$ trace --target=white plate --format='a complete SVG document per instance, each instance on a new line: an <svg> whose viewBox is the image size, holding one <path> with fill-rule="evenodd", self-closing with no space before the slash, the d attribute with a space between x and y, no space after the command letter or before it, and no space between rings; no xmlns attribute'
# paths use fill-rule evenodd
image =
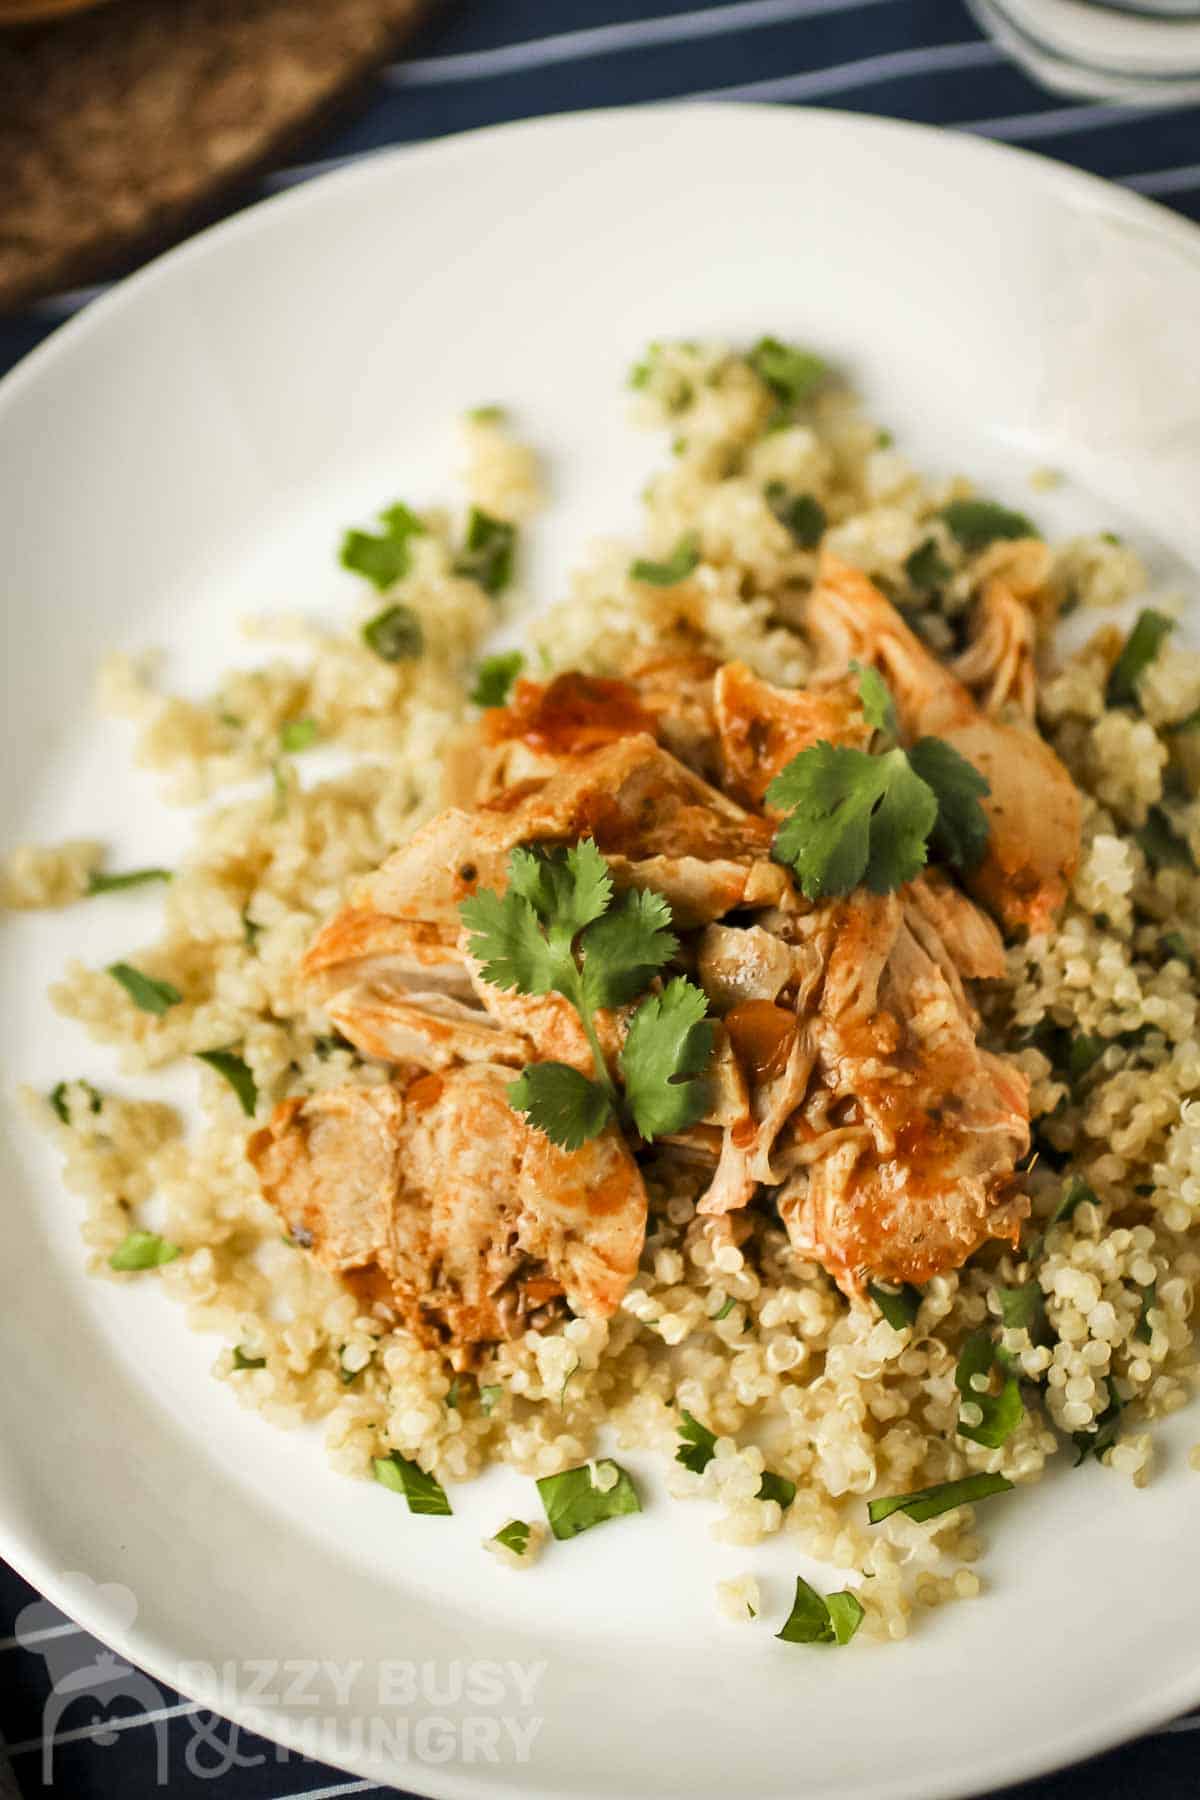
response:
<svg viewBox="0 0 1200 1800"><path fill-rule="evenodd" d="M583 535L633 521L637 486L657 447L629 436L619 384L644 341L660 335L789 335L847 362L902 445L939 468L967 465L1050 525L1129 528L1142 543L1196 562L1200 479L1200 236L1162 211L1066 169L963 137L831 113L681 106L523 124L372 159L208 232L100 302L31 357L0 389L0 531L6 587L2 841L94 831L112 840L115 860L170 860L182 829L144 777L127 772L125 732L91 722L90 671L105 647L169 641L174 675L198 684L228 658L237 616L284 605L339 607L347 589L331 558L339 526L399 494L423 504L448 491L451 419L466 404L507 401L551 458L558 508L537 535L533 586L547 598ZM6 1251L1 1263L0 1548L34 1583L152 1672L375 1779L445 1796L730 1795L938 1796L976 1791L1094 1751L1200 1699L1193 1415L1160 1430L1162 1474L1143 1494L1095 1466L988 1504L985 1596L926 1617L906 1647L831 1655L777 1644L765 1626L733 1629L714 1613L713 1580L749 1567L763 1571L770 1618L783 1617L799 1561L785 1541L748 1553L712 1545L703 1508L668 1505L652 1464L632 1458L651 1500L645 1515L555 1549L534 1573L515 1577L477 1549L529 1485L505 1473L457 1493L454 1521L415 1519L385 1490L335 1478L311 1437L278 1433L207 1377L215 1343L195 1337L151 1282L119 1289L83 1278L74 1201L10 1100L14 1082L108 1072L107 1060L49 1010L42 989L67 953L109 958L153 935L156 901L133 897L4 923L0 955ZM545 1661L534 1706L374 1698L379 1662ZM447 1742L427 1725L411 1759L372 1750L366 1720L464 1713L543 1719L529 1764L477 1760L433 1761ZM319 1683L332 1734L307 1740L313 1708L246 1695L252 1656L361 1665L349 1702ZM132 1627L65 1576L80 1568L137 1596ZM241 1696L180 1672L184 1662L242 1665ZM1053 496L1032 496L1023 484L1035 464L1071 477Z"/></svg>

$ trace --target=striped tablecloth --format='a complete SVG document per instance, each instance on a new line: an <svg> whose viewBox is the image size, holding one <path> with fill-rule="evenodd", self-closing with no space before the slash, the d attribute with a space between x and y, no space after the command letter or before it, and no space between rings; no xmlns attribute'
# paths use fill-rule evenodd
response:
<svg viewBox="0 0 1200 1800"><path fill-rule="evenodd" d="M1041 91L980 35L960 0L644 0L460 0L426 28L408 60L384 71L354 122L311 148L311 159L265 180L262 192L295 185L327 168L388 146L537 114L699 95L835 106L942 125L1036 148L1162 200L1200 222L1200 107L1152 109L1062 101ZM93 1663L102 1650L61 1619L24 1612L38 1596L0 1563L0 1744L0 1800L52 1791L75 1800L138 1800L167 1791L176 1800L316 1800L383 1791L236 1731L212 1715L198 1715L175 1693L76 1702L54 1727L49 1785L44 1779L47 1697L60 1670ZM1082 1767L1014 1791L1064 1800L1195 1800L1198 1715ZM91 290L60 295L0 325L0 373L94 296ZM158 1781L158 1740L165 1741L167 1780ZM436 1787L436 1768L422 1769L422 1785Z"/></svg>

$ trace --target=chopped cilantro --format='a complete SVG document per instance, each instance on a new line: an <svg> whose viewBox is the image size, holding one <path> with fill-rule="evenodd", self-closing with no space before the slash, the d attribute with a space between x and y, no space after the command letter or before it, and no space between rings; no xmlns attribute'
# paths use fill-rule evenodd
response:
<svg viewBox="0 0 1200 1800"><path fill-rule="evenodd" d="M410 1512L433 1516L451 1516L452 1509L446 1493L434 1476L421 1469L418 1463L393 1450L388 1456L373 1459L374 1478L392 1491L404 1495Z"/></svg>
<svg viewBox="0 0 1200 1800"><path fill-rule="evenodd" d="M479 1398L481 1408L485 1415L490 1415L503 1393L503 1388L501 1384L484 1384L479 1386Z"/></svg>
<svg viewBox="0 0 1200 1800"><path fill-rule="evenodd" d="M1153 806L1149 809L1145 825L1133 835L1153 869L1177 868L1196 873L1196 865L1189 843L1175 831L1167 815L1161 807Z"/></svg>
<svg viewBox="0 0 1200 1800"><path fill-rule="evenodd" d="M1093 1429L1072 1432L1072 1441L1077 1452L1074 1466L1079 1467L1092 1455L1098 1460L1115 1444L1123 1404L1112 1377L1108 1376L1106 1380L1108 1404L1097 1418Z"/></svg>
<svg viewBox="0 0 1200 1800"><path fill-rule="evenodd" d="M894 1512L902 1511L919 1523L938 1516L960 1505L972 1504L994 1494L1011 1490L1015 1484L1000 1474L979 1473L902 1495L881 1498L868 1502L868 1517L871 1524L881 1523Z"/></svg>
<svg viewBox="0 0 1200 1800"><path fill-rule="evenodd" d="M257 1086L252 1072L243 1057L230 1048L195 1053L198 1059L205 1063L224 1079L235 1093L245 1115L253 1118L256 1112L258 1096Z"/></svg>
<svg viewBox="0 0 1200 1800"><path fill-rule="evenodd" d="M232 1366L235 1371L260 1369L266 1366L266 1357L249 1356L240 1345L234 1347L232 1355Z"/></svg>
<svg viewBox="0 0 1200 1800"><path fill-rule="evenodd" d="M1106 703L1110 706L1134 705L1138 704L1138 685L1143 674L1157 656L1162 645L1175 626L1176 621L1153 609L1142 609L1109 676L1106 692Z"/></svg>
<svg viewBox="0 0 1200 1800"><path fill-rule="evenodd" d="M822 1598L802 1577L797 1577L794 1599L790 1615L776 1636L785 1642L844 1646L849 1643L857 1631L864 1615L861 1604L853 1593L846 1589Z"/></svg>
<svg viewBox="0 0 1200 1800"><path fill-rule="evenodd" d="M1149 1313L1157 1304L1157 1283L1155 1279L1141 1288L1141 1307L1137 1324L1134 1331L1134 1336L1139 1342L1150 1343L1152 1338L1152 1328L1149 1318Z"/></svg>
<svg viewBox="0 0 1200 1800"><path fill-rule="evenodd" d="M867 1291L888 1324L897 1331L910 1327L916 1322L922 1298L921 1289L910 1284L903 1284L898 1288L885 1287L873 1281L868 1283Z"/></svg>
<svg viewBox="0 0 1200 1800"><path fill-rule="evenodd" d="M516 536L516 526L511 522L494 517L478 507L472 507L469 512L464 547L454 566L455 572L477 582L489 596L496 597L510 585L513 576Z"/></svg>
<svg viewBox="0 0 1200 1800"><path fill-rule="evenodd" d="M375 615L363 628L362 635L365 642L382 660L392 663L419 658L424 647L424 633L419 619L411 608L401 603L395 603Z"/></svg>
<svg viewBox="0 0 1200 1800"><path fill-rule="evenodd" d="M776 401L776 407L769 428L786 422L796 408L811 397L828 375L827 363L813 353L771 337L763 337L751 350L746 359L752 369L770 390Z"/></svg>
<svg viewBox="0 0 1200 1800"><path fill-rule="evenodd" d="M686 1409L681 1409L682 1423L680 1429L681 1442L676 1451L675 1460L696 1474L701 1474L715 1455L716 1435L703 1425Z"/></svg>
<svg viewBox="0 0 1200 1800"><path fill-rule="evenodd" d="M505 704L514 683L524 667L525 658L520 650L490 655L483 659L477 668L475 683L470 694L471 702L482 707L499 707Z"/></svg>
<svg viewBox="0 0 1200 1800"><path fill-rule="evenodd" d="M1029 1282L1023 1285L1014 1287L999 1286L995 1291L999 1302L1001 1323L1007 1329L1026 1329L1032 1338L1039 1329L1045 1316L1045 1305L1043 1291L1036 1282Z"/></svg>
<svg viewBox="0 0 1200 1800"><path fill-rule="evenodd" d="M942 556L936 538L928 537L905 559L904 570L910 584L920 592L933 592L945 584L952 576L952 569Z"/></svg>
<svg viewBox="0 0 1200 1800"><path fill-rule="evenodd" d="M179 1246L155 1233L142 1230L132 1230L110 1255L109 1266L115 1270L125 1272L142 1271L162 1266L176 1259L181 1253Z"/></svg>
<svg viewBox="0 0 1200 1800"><path fill-rule="evenodd" d="M611 1460L603 1459L595 1465L594 1475L615 1473L616 1480L604 1489L595 1484L592 1465L585 1465L538 1479L537 1484L551 1531L557 1540L568 1539L608 1519L640 1512L641 1508L636 1490L628 1473Z"/></svg>
<svg viewBox="0 0 1200 1800"><path fill-rule="evenodd" d="M770 511L783 524L799 547L811 550L818 545L827 525L827 515L818 500L810 493L793 494L783 482L773 481L766 486L765 495Z"/></svg>
<svg viewBox="0 0 1200 1800"><path fill-rule="evenodd" d="M320 730L315 720L309 717L285 721L280 727L279 738L281 749L287 753L298 753L310 748L317 740Z"/></svg>
<svg viewBox="0 0 1200 1800"><path fill-rule="evenodd" d="M531 1527L527 1522L515 1519L510 1521L495 1534L492 1540L519 1556L524 1556L528 1549Z"/></svg>
<svg viewBox="0 0 1200 1800"><path fill-rule="evenodd" d="M731 1312L735 1304L734 1296L727 1296L719 1309L712 1317L711 1322L715 1323L723 1321Z"/></svg>
<svg viewBox="0 0 1200 1800"><path fill-rule="evenodd" d="M1028 517L990 500L981 498L952 501L941 509L940 516L962 547L969 553L980 551L995 540L1039 537L1040 533Z"/></svg>
<svg viewBox="0 0 1200 1800"><path fill-rule="evenodd" d="M156 866L120 873L108 874L95 870L89 872L85 893L86 897L124 890L152 883L170 881L172 877L172 871Z"/></svg>
<svg viewBox="0 0 1200 1800"><path fill-rule="evenodd" d="M1161 941L1161 949L1167 958L1182 961L1192 973L1196 973L1196 958L1182 934L1176 931L1165 933Z"/></svg>
<svg viewBox="0 0 1200 1800"><path fill-rule="evenodd" d="M785 1512L795 1499L796 1485L791 1479L769 1471L764 1471L759 1488L755 1497L760 1500L775 1500Z"/></svg>
<svg viewBox="0 0 1200 1800"><path fill-rule="evenodd" d="M498 424L504 422L506 415L506 410L502 406L493 404L486 404L469 409L466 416L472 423L481 424Z"/></svg>
<svg viewBox="0 0 1200 1800"><path fill-rule="evenodd" d="M965 1403L977 1405L982 1415L978 1424L964 1423L961 1412L957 1426L958 1435L990 1448L1000 1448L1023 1418L1024 1408L1017 1379L1010 1373L1006 1375L999 1394L994 1396L987 1391L976 1391L973 1378L989 1376L996 1361L995 1347L987 1330L983 1328L970 1334L964 1343L955 1372L955 1383Z"/></svg>
<svg viewBox="0 0 1200 1800"><path fill-rule="evenodd" d="M629 572L633 579L652 586L671 587L680 584L695 570L700 560L699 546L694 534L688 534L680 539L667 559L660 561L638 558L631 564Z"/></svg>
<svg viewBox="0 0 1200 1800"><path fill-rule="evenodd" d="M937 796L937 811L930 842L942 859L958 870L969 871L979 863L986 851L989 834L988 819L979 802L990 793L989 784L976 768L948 744L935 737L922 737L909 751L910 766Z"/></svg>
<svg viewBox="0 0 1200 1800"><path fill-rule="evenodd" d="M49 1104L62 1124L69 1126L71 1121L67 1097L69 1088L76 1088L82 1090L88 1099L89 1109L93 1116L101 1111L103 1102L102 1095L87 1081L79 1079L72 1082L60 1081L48 1096Z"/></svg>
<svg viewBox="0 0 1200 1800"><path fill-rule="evenodd" d="M182 994L171 983L153 978L127 963L118 962L109 966L107 971L124 989L130 998L139 1009L160 1017L182 1000Z"/></svg>
<svg viewBox="0 0 1200 1800"><path fill-rule="evenodd" d="M425 527L417 516L403 504L397 503L382 511L378 516L384 530L376 536L356 529L345 532L340 549L340 561L345 568L364 577L380 591L385 591L408 572L411 560L411 539L424 532Z"/></svg>

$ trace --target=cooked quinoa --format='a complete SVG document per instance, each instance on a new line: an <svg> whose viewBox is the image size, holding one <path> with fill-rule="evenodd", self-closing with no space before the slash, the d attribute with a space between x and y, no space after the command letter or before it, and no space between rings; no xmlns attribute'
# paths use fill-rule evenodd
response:
<svg viewBox="0 0 1200 1800"><path fill-rule="evenodd" d="M900 1513L868 1526L864 1496L900 1494L985 1470L1026 1485L1122 1403L1105 1465L1141 1487L1153 1471L1152 1420L1185 1404L1194 1380L1190 1311L1200 1264L1200 1052L1195 973L1200 953L1200 730L1174 731L1200 707L1200 655L1167 642L1146 671L1134 710L1106 705L1106 684L1124 635L1110 626L1038 684L1039 724L1085 795L1084 854L1054 931L1010 946L1007 979L984 999L987 1041L1016 1050L1031 1081L1038 1156L1025 1179L1034 1206L1023 1253L1045 1231L1035 1264L997 1242L923 1288L915 1324L893 1327L869 1301L850 1304L818 1265L798 1259L774 1215L753 1208L745 1243L717 1242L695 1210L704 1176L655 1183L641 1272L610 1321L573 1317L488 1350L475 1378L455 1378L443 1357L372 1314L281 1232L243 1153L249 1121L231 1085L196 1062L203 1124L196 1130L154 1096L154 1073L179 1058L232 1046L252 1074L260 1121L281 1098L389 1076L337 1038L294 976L303 948L348 890L438 808L443 760L474 711L467 696L498 605L456 558L457 518L428 514L404 575L362 615L399 603L420 623L422 654L388 663L363 642L357 619L343 635L274 624L286 652L197 701L159 693L150 667L115 658L100 677L104 706L137 722L137 761L162 771L170 798L199 809L194 851L162 892L163 932L127 962L182 996L159 1015L139 1008L106 971L70 963L52 1003L114 1051L128 1095L71 1084L28 1105L59 1141L94 1273L121 1282L108 1259L134 1228L148 1227L181 1252L152 1273L196 1327L222 1337L213 1373L277 1425L323 1419L334 1466L362 1478L389 1449L418 1462L451 1489L497 1460L541 1478L612 1448L660 1451L673 1498L711 1502L714 1538L746 1549L782 1531L806 1554L861 1575L866 1635L902 1639L921 1609L979 1592L983 1517L964 1505L922 1524ZM716 346L664 346L639 367L637 410L672 438L672 458L647 492L643 542L595 544L558 608L529 628L529 667L620 674L650 656L690 650L741 661L779 685L802 684L810 664L800 626L818 551L799 542L767 498L773 484L812 497L824 518L823 545L870 573L935 651L950 652L978 588L1006 545L967 553L937 514L971 484L922 478L840 385L825 383L795 422L776 428L775 398L748 359ZM1047 1330L1004 1327L999 1341L1025 1379L1023 1418L999 1450L959 1437L958 1353L967 1333L1000 1315L999 1292L1031 1278L1042 1290ZM496 519L528 525L540 499L538 460L491 410L464 423L467 499ZM1055 549L1043 587L1055 609L1106 607L1137 595L1146 578L1134 551L1100 534ZM63 906L84 894L101 847L85 841L13 853L5 872L5 904ZM687 584L668 590L632 578L632 557L665 558L690 538L700 559ZM699 1475L674 1460L683 1408L716 1433L715 1453ZM741 1621L761 1614L753 1571L720 1584L720 1610ZM913 584L911 557L931 541L945 571L935 589ZM1187 848L1156 864L1142 840L1150 820ZM757 1497L765 1469L797 1484L791 1505ZM1091 1191L1062 1222L1045 1227L1071 1178ZM336 771L310 776L308 758L331 747L348 754ZM531 1565L546 1535L535 1525L525 1558L489 1542L501 1559ZM301 753L280 747L297 721L314 742Z"/></svg>

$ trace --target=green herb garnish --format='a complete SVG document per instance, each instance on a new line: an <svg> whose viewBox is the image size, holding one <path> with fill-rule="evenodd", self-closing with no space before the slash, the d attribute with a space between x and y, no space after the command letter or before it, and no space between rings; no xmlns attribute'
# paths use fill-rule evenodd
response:
<svg viewBox="0 0 1200 1800"><path fill-rule="evenodd" d="M179 1246L152 1232L134 1229L109 1256L109 1265L112 1269L125 1272L146 1270L162 1266L176 1259L182 1253Z"/></svg>
<svg viewBox="0 0 1200 1800"><path fill-rule="evenodd" d="M701 1474L715 1455L716 1435L703 1425L687 1409L681 1409L680 1444L676 1451L675 1460L696 1474Z"/></svg>
<svg viewBox="0 0 1200 1800"><path fill-rule="evenodd" d="M501 1545L519 1556L525 1556L528 1547L531 1527L527 1522L515 1519L510 1521L495 1534L492 1541Z"/></svg>
<svg viewBox="0 0 1200 1800"><path fill-rule="evenodd" d="M156 866L119 873L108 874L95 870L89 872L85 893L86 897L124 890L153 883L171 881L172 871Z"/></svg>
<svg viewBox="0 0 1200 1800"><path fill-rule="evenodd" d="M411 1513L433 1516L451 1516L452 1509L444 1489L434 1476L421 1469L418 1463L393 1450L388 1456L372 1459L375 1479L392 1491L404 1496Z"/></svg>
<svg viewBox="0 0 1200 1800"><path fill-rule="evenodd" d="M1191 972L1196 973L1196 958L1182 934L1176 931L1165 933L1161 941L1161 949L1167 958L1181 960Z"/></svg>
<svg viewBox="0 0 1200 1800"><path fill-rule="evenodd" d="M665 561L638 558L631 564L629 572L633 579L652 586L671 587L680 584L695 570L700 560L699 546L694 534L687 534L679 540L671 554Z"/></svg>
<svg viewBox="0 0 1200 1800"><path fill-rule="evenodd" d="M230 1048L195 1053L197 1058L206 1064L225 1080L235 1093L245 1115L253 1118L257 1108L258 1093L255 1079L248 1065L242 1057Z"/></svg>
<svg viewBox="0 0 1200 1800"><path fill-rule="evenodd" d="M1008 1329L1026 1329L1032 1337L1045 1318L1045 1305L1043 1291L1035 1281L1014 1287L998 1287L995 1291L999 1302L1002 1325Z"/></svg>
<svg viewBox="0 0 1200 1800"><path fill-rule="evenodd" d="M816 355L802 348L784 343L772 337L763 337L749 352L746 359L752 369L771 391L777 403L774 415L768 425L768 429L785 422L795 408L810 398L828 374L827 364Z"/></svg>
<svg viewBox="0 0 1200 1800"><path fill-rule="evenodd" d="M810 493L793 494L783 482L773 481L766 486L765 495L770 511L783 524L799 547L811 550L818 545L827 525L827 515L818 500Z"/></svg>
<svg viewBox="0 0 1200 1800"><path fill-rule="evenodd" d="M471 935L469 949L481 964L482 979L502 990L534 995L558 992L575 1007L592 1052L595 1078L557 1061L528 1064L509 1091L510 1103L562 1148L577 1149L614 1118L628 1121L645 1141L695 1122L705 1111L708 1096L700 1077L711 1055L714 1033L703 992L681 977L642 1001L630 1022L619 1060L625 1086L621 1095L612 1079L596 1033L594 1012L631 1002L678 950L668 903L659 894L631 889L615 900L607 862L589 839L563 852L538 848L511 852L507 893L482 888L459 907Z"/></svg>
<svg viewBox="0 0 1200 1800"><path fill-rule="evenodd" d="M976 1391L972 1379L978 1376L989 1376L996 1361L995 1347L987 1330L981 1329L970 1334L963 1345L955 1372L955 1382L964 1402L976 1404L983 1416L978 1424L965 1424L960 1413L957 1429L959 1435L989 1448L1002 1447L1025 1413L1018 1381L1011 1373L1006 1374L999 1395L993 1395L987 1391Z"/></svg>
<svg viewBox="0 0 1200 1800"><path fill-rule="evenodd" d="M594 1484L592 1467L585 1465L538 1479L537 1484L551 1530L556 1539L568 1539L606 1520L639 1512L640 1503L629 1473L614 1462L605 1458L596 1464L596 1473L614 1471L617 1478L612 1486L603 1490Z"/></svg>
<svg viewBox="0 0 1200 1800"><path fill-rule="evenodd" d="M1175 831L1167 815L1160 806L1151 806L1144 826L1133 835L1152 867L1156 869L1171 867L1196 872L1196 865L1189 843Z"/></svg>
<svg viewBox="0 0 1200 1800"><path fill-rule="evenodd" d="M472 423L481 424L495 424L502 423L506 417L506 409L500 405L488 404L468 409L467 417Z"/></svg>
<svg viewBox="0 0 1200 1800"><path fill-rule="evenodd" d="M1007 540L1041 536L1034 524L1023 514L986 499L964 499L951 502L941 509L940 516L959 543L969 553L980 551L996 540Z"/></svg>
<svg viewBox="0 0 1200 1800"><path fill-rule="evenodd" d="M764 1471L759 1488L755 1497L760 1500L775 1500L785 1512L795 1499L796 1485L791 1479L770 1471Z"/></svg>
<svg viewBox="0 0 1200 1800"><path fill-rule="evenodd" d="M69 1126L71 1122L67 1098L68 1090L72 1087L81 1089L87 1097L90 1111L93 1115L100 1113L104 1098L89 1082L79 1079L72 1082L60 1081L48 1096L49 1103L58 1118L63 1125Z"/></svg>
<svg viewBox="0 0 1200 1800"><path fill-rule="evenodd" d="M1144 609L1139 614L1110 673L1106 690L1107 706L1136 705L1138 701L1138 685L1143 674L1156 657L1162 645L1175 626L1176 621L1153 609Z"/></svg>
<svg viewBox="0 0 1200 1800"><path fill-rule="evenodd" d="M1140 1289L1142 1303L1137 1324L1134 1331L1134 1337L1141 1342L1150 1343L1152 1339L1152 1328L1149 1318L1150 1310L1157 1306L1157 1282L1155 1280Z"/></svg>
<svg viewBox="0 0 1200 1800"><path fill-rule="evenodd" d="M727 1296L719 1310L712 1317L711 1323L722 1322L731 1312L735 1304L734 1296Z"/></svg>
<svg viewBox="0 0 1200 1800"><path fill-rule="evenodd" d="M1072 1433L1072 1441L1077 1452L1074 1467L1079 1467L1092 1455L1098 1460L1114 1445L1124 1404L1120 1397L1112 1377L1108 1376L1106 1380L1108 1404L1098 1417L1094 1428L1088 1432L1083 1430Z"/></svg>
<svg viewBox="0 0 1200 1800"><path fill-rule="evenodd" d="M483 707L496 707L505 705L512 687L524 666L525 658L520 650L494 654L483 659L477 668L475 682L469 697L474 704Z"/></svg>
<svg viewBox="0 0 1200 1800"><path fill-rule="evenodd" d="M1098 1204L1097 1197L1091 1186L1080 1177L1072 1176L1065 1185L1057 1205L1047 1221L1043 1231L1032 1240L1026 1253L1028 1260L1032 1262L1042 1253L1050 1229L1070 1219L1079 1205L1085 1203Z"/></svg>
<svg viewBox="0 0 1200 1800"><path fill-rule="evenodd" d="M788 1618L776 1636L781 1640L794 1643L823 1644L843 1646L849 1643L857 1631L864 1615L862 1605L851 1591L845 1590L823 1597L801 1578L797 1576L794 1602Z"/></svg>
<svg viewBox="0 0 1200 1800"><path fill-rule="evenodd" d="M299 719L285 721L281 726L279 734L280 748L287 753L299 753L311 747L317 740L320 731L316 722L311 716Z"/></svg>
<svg viewBox="0 0 1200 1800"><path fill-rule="evenodd" d="M401 603L395 603L374 616L363 628L362 635L365 642L382 660L391 663L416 659L421 655L424 647L424 633L419 619L410 607Z"/></svg>
<svg viewBox="0 0 1200 1800"><path fill-rule="evenodd" d="M469 514L463 551L454 563L454 572L477 582L489 596L496 597L510 585L513 573L516 537L516 527L513 523L496 518L477 507L471 507Z"/></svg>
<svg viewBox="0 0 1200 1800"><path fill-rule="evenodd" d="M182 1000L182 994L171 983L153 978L127 963L118 962L109 966L107 971L121 986L139 1009L160 1017Z"/></svg>
<svg viewBox="0 0 1200 1800"><path fill-rule="evenodd" d="M987 844L988 824L979 802L990 788L975 768L943 741L924 737L907 753L897 745L874 753L821 741L792 759L766 790L768 805L789 815L777 833L772 855L795 870L806 898L812 900L846 894L863 882L874 893L889 893L917 875L926 864L930 839L947 859L962 869L975 865ZM858 670L865 716L887 743L895 736L895 715L888 689L876 670Z"/></svg>
<svg viewBox="0 0 1200 1800"><path fill-rule="evenodd" d="M485 1415L490 1415L503 1393L503 1388L501 1384L484 1384L479 1387L479 1399L481 1408Z"/></svg>
<svg viewBox="0 0 1200 1800"><path fill-rule="evenodd" d="M906 576L913 587L922 592L934 592L951 579L953 571L941 554L936 538L931 537L924 540L906 559L903 566Z"/></svg>
<svg viewBox="0 0 1200 1800"><path fill-rule="evenodd" d="M344 534L340 551L340 561L345 568L364 577L382 593L408 573L411 561L411 539L424 533L425 527L417 516L400 502L382 511L378 516L384 528L381 534L374 535L358 530L349 530Z"/></svg>
<svg viewBox="0 0 1200 1800"><path fill-rule="evenodd" d="M921 1289L910 1284L903 1284L898 1289L888 1288L876 1282L868 1282L867 1291L885 1320L893 1329L898 1331L912 1326L916 1321L922 1298Z"/></svg>
<svg viewBox="0 0 1200 1800"><path fill-rule="evenodd" d="M918 1523L940 1515L960 1505L971 1504L997 1493L1011 1490L1014 1484L1003 1475L979 1473L907 1494L876 1499L868 1502L868 1517L871 1524L881 1523L894 1512L902 1511Z"/></svg>
<svg viewBox="0 0 1200 1800"><path fill-rule="evenodd" d="M234 1370L238 1371L260 1369L266 1366L266 1358L250 1356L239 1345L234 1347L232 1355L232 1362Z"/></svg>

